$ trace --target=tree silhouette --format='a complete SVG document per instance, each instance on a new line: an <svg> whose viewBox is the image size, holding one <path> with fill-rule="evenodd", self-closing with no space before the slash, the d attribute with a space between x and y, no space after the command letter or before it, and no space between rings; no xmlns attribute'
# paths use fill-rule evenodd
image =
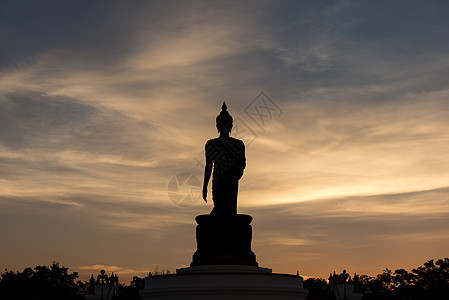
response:
<svg viewBox="0 0 449 300"><path fill-rule="evenodd" d="M60 267L59 263L54 262L50 267L44 266L37 266L33 269L29 267L25 268L23 272L6 271L1 275L0 288L0 299L34 299L38 300L43 299L83 299L84 295L80 295L78 285L74 282L78 277L77 272L71 273L68 272L69 268L64 267Z"/></svg>
<svg viewBox="0 0 449 300"><path fill-rule="evenodd" d="M443 259L438 259L435 264L433 260L429 260L422 266L412 270L416 278L414 278L416 286L424 290L425 290L427 296L438 297L442 296L449 291L449 261L448 257Z"/></svg>
<svg viewBox="0 0 449 300"><path fill-rule="evenodd" d="M446 299L449 292L449 258L435 260L429 260L419 267L408 271L404 269L398 269L393 272L387 268L380 274L375 277L364 275L354 275L352 282L358 292L364 293L364 299L411 299L415 300L440 299ZM0 299L30 299L39 300L43 299L78 300L84 299L84 295L87 291L89 285L88 282L74 281L79 277L76 272L71 273L67 267L62 267L54 261L51 266L38 266L34 268L27 267L22 272L7 270L0 275ZM330 291L326 289L327 284L326 280L319 278L309 278L304 281L304 288L309 290L308 300L321 299L333 299ZM135 275L129 285L120 285L120 294L113 297L114 300L136 300L140 299L139 291L144 288L144 279ZM161 276L170 274L170 271L155 269L147 275L152 276Z"/></svg>
<svg viewBox="0 0 449 300"><path fill-rule="evenodd" d="M414 299L418 300L431 299L446 299L449 292L449 258L444 258L436 261L432 260L427 261L421 266L415 269L410 272L404 269L398 269L393 272L387 268L380 274L375 277L364 275L360 275L358 279L359 290L365 293L370 290L370 296L365 296L366 299Z"/></svg>

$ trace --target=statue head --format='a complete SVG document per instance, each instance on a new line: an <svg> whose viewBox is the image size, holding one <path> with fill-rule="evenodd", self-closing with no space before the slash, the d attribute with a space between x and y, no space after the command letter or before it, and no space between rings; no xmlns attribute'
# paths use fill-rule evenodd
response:
<svg viewBox="0 0 449 300"><path fill-rule="evenodd" d="M223 101L222 110L220 113L216 118L216 126L219 133L230 133L233 125L233 120L232 116L228 113L226 103L224 102Z"/></svg>

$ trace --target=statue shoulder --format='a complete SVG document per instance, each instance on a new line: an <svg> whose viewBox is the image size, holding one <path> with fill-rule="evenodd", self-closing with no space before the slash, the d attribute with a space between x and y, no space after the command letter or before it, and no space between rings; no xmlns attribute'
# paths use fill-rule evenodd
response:
<svg viewBox="0 0 449 300"><path fill-rule="evenodd" d="M213 138L215 139L209 139L205 144L205 146L206 148L211 146L215 144L216 144L217 140L217 138Z"/></svg>
<svg viewBox="0 0 449 300"><path fill-rule="evenodd" d="M240 147L245 147L244 142L242 140L231 137L232 141L233 139L233 144L238 145Z"/></svg>

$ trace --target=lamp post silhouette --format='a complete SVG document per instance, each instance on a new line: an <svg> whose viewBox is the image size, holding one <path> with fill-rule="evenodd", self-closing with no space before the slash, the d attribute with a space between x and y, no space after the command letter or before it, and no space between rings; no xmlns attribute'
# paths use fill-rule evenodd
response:
<svg viewBox="0 0 449 300"><path fill-rule="evenodd" d="M349 274L345 271L347 270L343 270L343 271L340 275L343 280L344 286L344 296L343 300L347 300L347 299L346 282L349 276Z"/></svg>
<svg viewBox="0 0 449 300"><path fill-rule="evenodd" d="M104 269L103 269L99 272L102 273L98 275L98 279L101 283L101 300L104 300L104 296L103 296L104 294L103 289L105 281L106 279L107 281L108 277L105 273L106 273Z"/></svg>

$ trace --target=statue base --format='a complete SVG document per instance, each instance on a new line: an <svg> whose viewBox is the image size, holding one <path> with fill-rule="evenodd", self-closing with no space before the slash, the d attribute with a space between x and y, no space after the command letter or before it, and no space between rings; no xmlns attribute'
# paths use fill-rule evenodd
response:
<svg viewBox="0 0 449 300"><path fill-rule="evenodd" d="M190 267L208 265L235 265L258 266L254 252L251 250L252 230L251 222L253 218L248 215L238 214L240 215L230 216L200 215L195 218L197 225L196 229L197 249L193 256L193 260Z"/></svg>
<svg viewBox="0 0 449 300"><path fill-rule="evenodd" d="M300 275L273 274L271 269L258 267L255 255L251 249L252 231L251 223L253 218L248 215L239 215L224 217L213 215L201 215L196 217L197 226L196 230L197 244L197 249L193 256L191 267L179 269L173 274L154 276L145 278L145 287L140 293L142 300L173 300L177 299L190 300L237 300L241 299L250 300L303 300L307 298L308 291L303 288L303 279Z"/></svg>
<svg viewBox="0 0 449 300"><path fill-rule="evenodd" d="M208 300L212 299L217 300L237 300L241 299L250 300L266 300L270 299L275 300L305 300L309 292L303 288L303 281L302 277L298 275L276 274L270 269L252 266L236 265L206 265L201 266L178 269L176 274L153 276L145 279L145 287L140 293L143 300L173 300L177 299L194 300Z"/></svg>

